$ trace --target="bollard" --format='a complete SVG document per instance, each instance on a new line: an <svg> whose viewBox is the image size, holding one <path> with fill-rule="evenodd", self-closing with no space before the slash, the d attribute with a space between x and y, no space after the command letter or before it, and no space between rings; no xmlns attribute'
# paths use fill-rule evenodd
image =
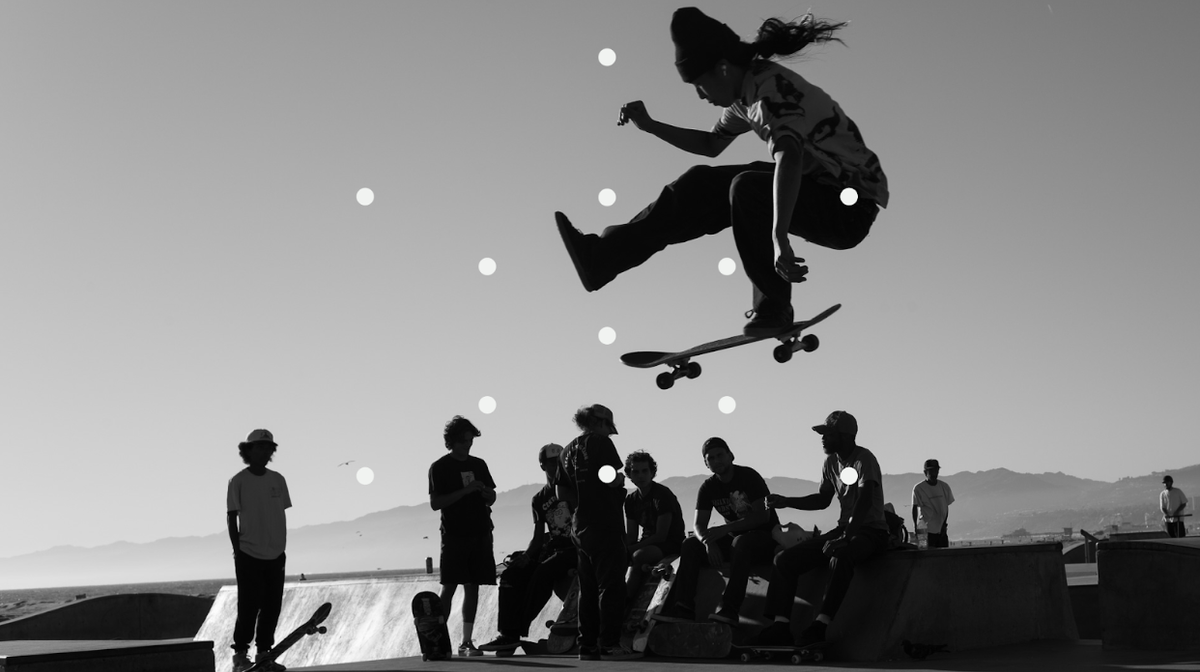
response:
<svg viewBox="0 0 1200 672"><path fill-rule="evenodd" d="M433 562L432 557L426 557L426 571L429 575L433 573Z"/></svg>

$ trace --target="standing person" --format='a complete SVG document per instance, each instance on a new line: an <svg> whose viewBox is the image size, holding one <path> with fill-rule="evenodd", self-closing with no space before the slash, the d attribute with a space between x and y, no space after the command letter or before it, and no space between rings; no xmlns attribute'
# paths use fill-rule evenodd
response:
<svg viewBox="0 0 1200 672"><path fill-rule="evenodd" d="M826 629L836 615L852 579L855 566L888 548L889 530L885 519L881 469L875 457L868 449L855 444L858 427L855 418L845 411L835 411L828 416L824 424L812 427L820 435L825 458L819 491L811 495L795 498L773 495L768 498L771 508L792 508L809 511L824 510L837 496L841 510L837 527L825 534L802 542L775 555L763 617L773 619L773 623L749 640L752 645L793 645L803 647L824 641ZM796 638L792 636L790 622L799 576L809 571L831 565L833 572L826 589L821 609L815 621Z"/></svg>
<svg viewBox="0 0 1200 672"><path fill-rule="evenodd" d="M433 463L428 472L430 504L433 511L441 511L441 540L440 567L441 599L444 609L449 612L458 584L465 586L462 608L463 634L458 656L480 656L484 653L473 644L473 627L478 604L479 584L495 585L496 581L492 531L491 506L496 500L495 484L485 461L470 454L474 440L482 434L470 421L461 416L455 416L444 427L444 444L449 453Z"/></svg>
<svg viewBox="0 0 1200 672"><path fill-rule="evenodd" d="M249 645L253 637L257 651L256 660L266 655L275 644L275 630L281 610L286 558L286 509L292 506L286 481L283 475L266 467L277 449L272 433L265 429L255 429L237 448L246 467L229 479L227 493L227 522L235 563L238 601L232 648L234 652L232 662L234 672L241 672L253 666L248 657ZM285 669L272 661L264 669L276 671Z"/></svg>
<svg viewBox="0 0 1200 672"><path fill-rule="evenodd" d="M562 446L552 443L539 448L538 459L547 484L532 497L531 504L534 526L533 536L526 550L514 558L499 578L499 609L497 621L498 637L480 646L480 650L493 651L506 648L521 641L528 635L530 623L542 610L553 592L555 583L577 566L577 554L571 539L573 508L568 501L558 496L555 486L560 473L559 463Z"/></svg>
<svg viewBox="0 0 1200 672"><path fill-rule="evenodd" d="M617 434L612 411L603 405L596 404L578 409L573 420L583 433L567 445L561 457L565 480L561 487L573 489L577 501L573 523L573 538L578 554L579 605L578 612L580 638L579 655L580 660L622 660L642 657L641 653L625 648L620 641L620 630L624 612L624 578L627 556L622 527L622 511L625 494L621 460L610 437ZM613 479L607 483L601 480L600 471L605 466L613 468Z"/></svg>
<svg viewBox="0 0 1200 672"><path fill-rule="evenodd" d="M680 564L663 620L695 621L695 598L699 570L702 566L719 567L729 562L729 578L716 613L709 614L708 619L737 626L751 568L756 564L771 561L777 545L770 532L779 522L776 512L765 505L769 491L764 479L752 468L734 464L734 456L725 440L719 437L712 437L703 442L701 451L706 467L714 474L702 483L697 495L694 518L695 536L685 539L682 545ZM714 507L726 523L710 527L709 523Z"/></svg>
<svg viewBox="0 0 1200 672"><path fill-rule="evenodd" d="M668 246L732 228L742 265L753 286L752 318L742 329L746 335L771 335L793 324L791 283L802 282L809 269L795 255L787 234L793 234L813 244L837 250L852 249L866 238L879 210L888 204L887 180L874 153L868 149L857 126L827 93L771 58L798 54L812 43L842 42L834 35L847 24L814 19L810 13L794 24L771 18L762 23L754 43L745 43L728 27L690 6L675 11L669 28L675 47L675 64L683 81L694 86L700 98L725 109L710 131L680 128L652 119L642 101L629 102L621 108L618 125L630 123L685 152L716 158L738 135L752 131L764 142L773 161L723 166L694 166L662 190L660 197L626 224L607 227L600 236L580 233L562 212L555 212L558 229L585 290L596 291L623 272L641 264Z"/></svg>
<svg viewBox="0 0 1200 672"><path fill-rule="evenodd" d="M624 472L636 487L625 496L624 507L626 522L626 543L630 558L630 570L626 583L626 599L629 604L635 599L645 580L642 566L653 566L665 557L679 555L685 534L681 507L676 496L670 489L654 480L657 473L657 463L649 453L644 451L635 451L626 456Z"/></svg>
<svg viewBox="0 0 1200 672"><path fill-rule="evenodd" d="M1170 538L1186 537L1186 528L1182 519L1181 514L1189 502L1183 492L1173 487L1173 476L1167 475L1162 478L1164 489L1160 494L1160 508L1163 513L1164 525Z"/></svg>
<svg viewBox="0 0 1200 672"><path fill-rule="evenodd" d="M955 501L950 486L943 481L939 481L940 465L936 459L928 459L924 464L925 480L917 483L912 490L912 514L915 531L918 527L918 521L925 521L928 538L928 547L933 548L949 548L947 520L948 521L948 507Z"/></svg>

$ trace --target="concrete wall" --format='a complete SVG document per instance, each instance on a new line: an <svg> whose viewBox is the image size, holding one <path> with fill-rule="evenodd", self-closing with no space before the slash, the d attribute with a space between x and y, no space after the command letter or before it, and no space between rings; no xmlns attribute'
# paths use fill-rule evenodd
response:
<svg viewBox="0 0 1200 672"><path fill-rule="evenodd" d="M81 600L42 612L0 623L0 640L151 640L192 637L203 622L214 602L213 598L151 593L98 596Z"/></svg>
<svg viewBox="0 0 1200 672"><path fill-rule="evenodd" d="M1200 582L1196 578L1200 571L1200 537L1176 539L1162 539L1101 542L1098 548L1099 592L1103 624L1103 640L1105 649L1184 650L1200 650L1200 619L1195 608L1200 602Z"/></svg>

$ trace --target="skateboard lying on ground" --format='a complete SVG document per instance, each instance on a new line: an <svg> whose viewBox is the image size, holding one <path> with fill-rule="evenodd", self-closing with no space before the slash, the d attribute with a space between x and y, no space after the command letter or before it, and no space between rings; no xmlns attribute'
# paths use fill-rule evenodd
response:
<svg viewBox="0 0 1200 672"><path fill-rule="evenodd" d="M442 602L438 594L430 591L422 591L413 596L412 607L414 621L423 661L447 659L451 657L451 643Z"/></svg>
<svg viewBox="0 0 1200 672"><path fill-rule="evenodd" d="M310 619L296 628L279 643L247 670L247 672L258 672L265 669L292 646L305 636L319 633L323 634L327 632L326 627L320 625L329 615L331 611L331 603L326 602L319 607Z"/></svg>
<svg viewBox="0 0 1200 672"><path fill-rule="evenodd" d="M669 365L672 371L661 373L655 380L661 389L669 389L677 379L685 377L694 379L701 374L700 364L690 361L694 357L772 338L778 339L782 343L774 349L774 358L781 363L789 361L796 351L802 350L811 352L819 347L819 339L811 334L800 337L801 332L829 317L840 308L842 304L837 304L809 320L794 323L791 327L773 335L765 336L750 336L740 335L710 342L679 352L640 351L627 353L621 356L622 363L637 368L651 368L661 365Z"/></svg>
<svg viewBox="0 0 1200 672"><path fill-rule="evenodd" d="M732 640L732 628L725 623L713 622L659 622L650 633L647 642L648 649L657 656L685 658L726 658L730 652Z"/></svg>
<svg viewBox="0 0 1200 672"><path fill-rule="evenodd" d="M742 645L730 647L739 653L739 659L743 662L749 662L753 660L790 660L791 664L812 663L818 663L823 660L826 641L805 647L785 646L750 646Z"/></svg>
<svg viewBox="0 0 1200 672"><path fill-rule="evenodd" d="M551 654L563 654L569 652L576 646L578 638L578 617L579 583L578 576L573 574L569 590L563 600L563 605L557 619L546 623L550 630L545 647L547 652Z"/></svg>
<svg viewBox="0 0 1200 672"><path fill-rule="evenodd" d="M545 639L539 642L535 642L524 640L523 640L498 648L493 649L496 657L510 657L514 655L517 649L521 649L525 655L537 655L545 650Z"/></svg>
<svg viewBox="0 0 1200 672"><path fill-rule="evenodd" d="M621 642L628 649L640 652L645 652L650 631L657 622L652 616L660 610L670 592L675 575L672 563L678 556L667 556L653 566L645 565L642 570L649 574L630 610L622 627Z"/></svg>

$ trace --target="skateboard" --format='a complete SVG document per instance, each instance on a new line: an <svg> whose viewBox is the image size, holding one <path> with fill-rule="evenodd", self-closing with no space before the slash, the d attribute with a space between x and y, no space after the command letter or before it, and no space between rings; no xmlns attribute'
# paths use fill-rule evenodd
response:
<svg viewBox="0 0 1200 672"><path fill-rule="evenodd" d="M672 563L677 556L668 556L652 566L644 564L643 571L649 574L634 602L622 627L621 641L627 648L640 652L645 652L650 631L655 625L657 621L653 619L654 614L660 611L670 591L675 575Z"/></svg>
<svg viewBox="0 0 1200 672"><path fill-rule="evenodd" d="M840 308L842 304L836 304L809 320L794 323L791 327L773 335L763 336L751 336L739 335L702 344L680 352L641 351L627 353L621 356L622 363L637 368L651 368L661 365L669 365L672 371L661 373L656 379L658 387L665 390L673 386L675 381L684 377L693 379L701 375L701 366L691 359L706 354L772 338L778 339L782 343L774 348L774 358L781 363L789 361L795 352L802 350L809 352L814 351L819 345L819 340L813 333L800 337L801 332L829 317Z"/></svg>
<svg viewBox="0 0 1200 672"><path fill-rule="evenodd" d="M743 662L749 662L753 660L763 660L770 661L775 659L788 660L793 664L810 663L820 663L824 658L824 649L827 642L822 642L804 647L788 646L749 646L741 645L730 647L738 652L739 659Z"/></svg>
<svg viewBox="0 0 1200 672"><path fill-rule="evenodd" d="M567 653L576 646L578 638L578 617L579 581L576 574L571 581L570 587L563 601L563 605L556 621L547 621L546 626L551 629L546 642L546 652L553 654L560 654Z"/></svg>
<svg viewBox="0 0 1200 672"><path fill-rule="evenodd" d="M647 643L649 650L658 656L688 658L724 658L729 655L732 641L732 627L724 623L714 622L660 622L650 631Z"/></svg>
<svg viewBox="0 0 1200 672"><path fill-rule="evenodd" d="M414 596L412 602L412 610L423 661L448 659L453 654L444 610L439 594L429 591L421 591Z"/></svg>
<svg viewBox="0 0 1200 672"><path fill-rule="evenodd" d="M320 625L329 615L331 611L331 603L326 602L319 607L310 619L296 628L262 658L249 668L246 672L258 672L265 669L292 646L305 636L319 633L323 634L327 632L326 627Z"/></svg>
<svg viewBox="0 0 1200 672"><path fill-rule="evenodd" d="M533 642L525 640L520 641L504 647L495 649L495 656L499 658L513 656L517 649L521 649L525 655L536 655L542 652L545 647L546 639L539 642Z"/></svg>

